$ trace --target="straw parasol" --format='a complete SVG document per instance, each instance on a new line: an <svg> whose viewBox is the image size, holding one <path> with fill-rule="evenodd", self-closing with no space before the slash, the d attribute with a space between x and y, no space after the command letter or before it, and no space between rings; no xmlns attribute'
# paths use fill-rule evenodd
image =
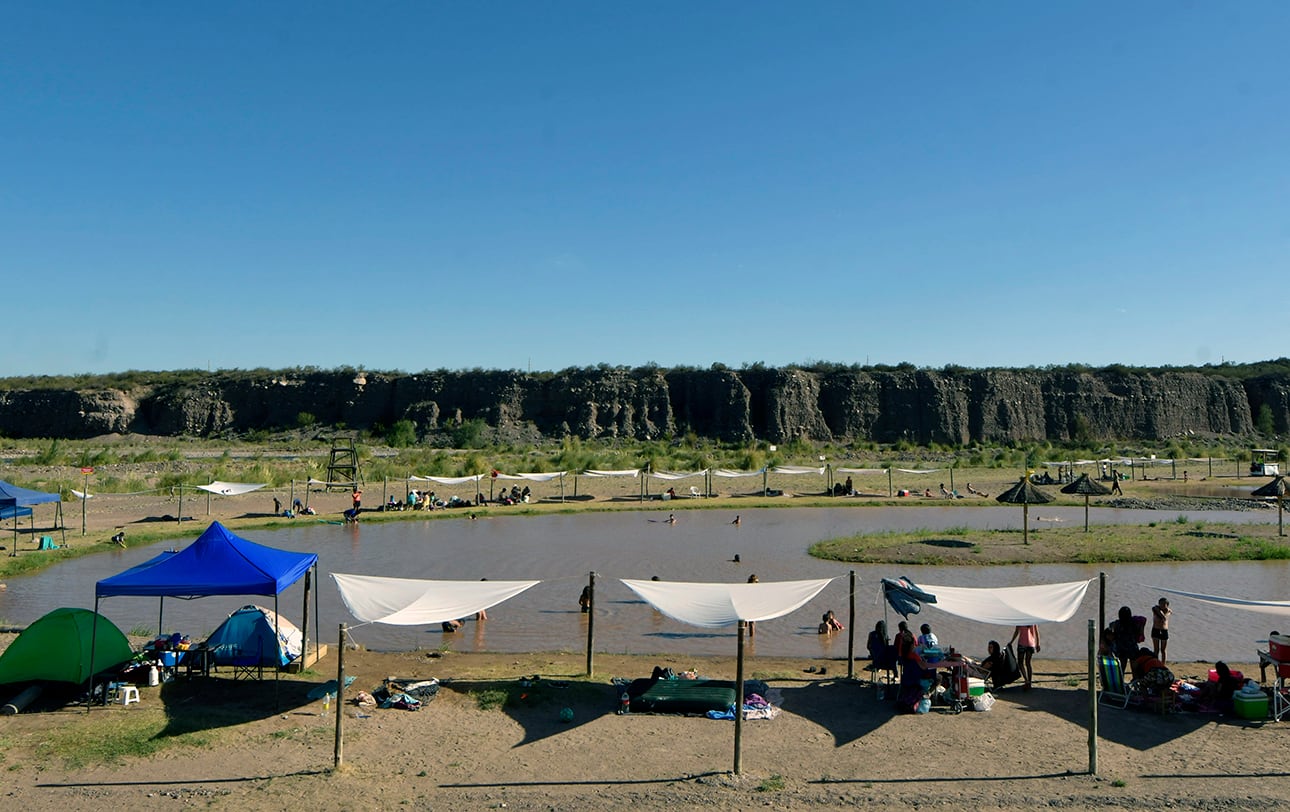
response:
<svg viewBox="0 0 1290 812"><path fill-rule="evenodd" d="M1102 496L1111 494L1111 490L1090 478L1088 474L1084 473L1073 482L1061 488L1061 492L1065 494L1080 494L1084 496L1085 502L1085 532L1089 532L1089 496L1094 495Z"/></svg>
<svg viewBox="0 0 1290 812"><path fill-rule="evenodd" d="M1290 488L1286 484L1284 476L1276 476L1273 480L1252 492L1253 497L1275 497L1278 505L1278 524L1279 536L1285 536L1282 517L1283 507L1287 492Z"/></svg>
<svg viewBox="0 0 1290 812"><path fill-rule="evenodd" d="M1007 504L1021 504L1023 508L1023 543L1028 544L1028 505L1049 503L1054 500L1052 496L1039 489L1030 482L1029 478L1023 475L1018 483L997 497L996 501Z"/></svg>

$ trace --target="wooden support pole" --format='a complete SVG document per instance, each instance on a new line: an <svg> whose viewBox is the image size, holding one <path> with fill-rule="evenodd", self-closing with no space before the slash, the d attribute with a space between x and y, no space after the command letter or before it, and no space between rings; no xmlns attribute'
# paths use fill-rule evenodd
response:
<svg viewBox="0 0 1290 812"><path fill-rule="evenodd" d="M736 680L735 727L734 740L733 773L739 776L742 772L742 744L743 722L744 686L745 632L747 624L745 620L738 620L738 634Z"/></svg>
<svg viewBox="0 0 1290 812"><path fill-rule="evenodd" d="M1097 776L1098 770L1098 712L1095 662L1097 647L1096 636L1092 618L1088 622L1088 697L1089 701L1088 774Z"/></svg>
<svg viewBox="0 0 1290 812"><path fill-rule="evenodd" d="M1107 628L1106 623L1106 572L1099 572L1099 601L1098 632L1100 636L1101 631Z"/></svg>
<svg viewBox="0 0 1290 812"><path fill-rule="evenodd" d="M595 571L590 571L589 576L588 588L589 603L587 610L588 619L587 628L586 663L586 674L589 678L594 672L594 629L595 607Z"/></svg>
<svg viewBox="0 0 1290 812"><path fill-rule="evenodd" d="M852 569L849 574L849 616L848 639L848 660L847 679L854 679L855 645L856 621L856 572Z"/></svg>
<svg viewBox="0 0 1290 812"><path fill-rule="evenodd" d="M337 692L335 706L336 715L335 726L334 768L339 768L343 763L343 703L345 676L344 656L345 648L346 624L339 624L338 651Z"/></svg>

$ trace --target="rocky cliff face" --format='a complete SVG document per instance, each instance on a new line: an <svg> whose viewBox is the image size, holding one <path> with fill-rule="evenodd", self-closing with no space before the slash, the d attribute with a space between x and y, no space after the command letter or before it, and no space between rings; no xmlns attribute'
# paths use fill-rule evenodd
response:
<svg viewBox="0 0 1290 812"><path fill-rule="evenodd" d="M17 438L48 437L81 438L124 432L178 436L212 436L292 428L304 422L364 429L410 420L422 435L477 419L511 436L655 439L686 432L730 442L862 440L959 445L974 441L997 443L1035 440L1162 439L1185 434L1251 436L1262 412L1278 434L1290 430L1290 375L1269 374L1242 380L1184 371L1159 373L1129 371L849 369L819 372L800 369L674 370L599 367L536 376L514 371L429 372L412 375L367 372L357 383L352 372L219 373L122 391L99 387L74 390L33 389L0 391L0 435Z"/></svg>

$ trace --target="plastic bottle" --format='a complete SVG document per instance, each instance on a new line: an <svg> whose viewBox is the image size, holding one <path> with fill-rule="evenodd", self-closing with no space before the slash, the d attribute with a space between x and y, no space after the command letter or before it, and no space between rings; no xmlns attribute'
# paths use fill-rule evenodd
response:
<svg viewBox="0 0 1290 812"><path fill-rule="evenodd" d="M329 693L324 695L324 713L328 712L330 708L331 698L331 694Z"/></svg>
<svg viewBox="0 0 1290 812"><path fill-rule="evenodd" d="M155 687L159 685L160 681L160 673L156 665L154 664L150 666L148 674L148 685L151 687Z"/></svg>
<svg viewBox="0 0 1290 812"><path fill-rule="evenodd" d="M624 692L620 698L620 706L618 712L620 714L628 714L630 711L630 698L627 692Z"/></svg>

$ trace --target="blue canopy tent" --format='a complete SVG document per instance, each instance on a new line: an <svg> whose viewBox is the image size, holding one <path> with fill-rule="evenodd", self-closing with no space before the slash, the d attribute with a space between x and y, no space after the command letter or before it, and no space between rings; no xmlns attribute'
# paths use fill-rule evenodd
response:
<svg viewBox="0 0 1290 812"><path fill-rule="evenodd" d="M192 599L211 596L248 595L273 596L276 616L279 593L304 576L305 580L302 660L307 652L309 610L308 601L311 584L310 571L317 577L317 554L286 551L261 545L235 535L218 522L214 522L188 548L175 552L167 552L96 583L95 610L97 614L100 599L115 596L157 596L160 600L158 633L161 633L165 597ZM315 591L315 632L317 623L318 599ZM319 652L315 633L315 656Z"/></svg>
<svg viewBox="0 0 1290 812"><path fill-rule="evenodd" d="M32 516L31 507L38 504L57 503L57 510L54 529L62 529L63 541L66 545L66 532L62 520L62 507L60 494L42 492L19 487L0 479L0 515L5 519L14 518L14 541L10 556L17 556L18 517L22 515ZM28 508L25 514L21 512L21 508ZM34 516L33 518L33 534L34 532Z"/></svg>

